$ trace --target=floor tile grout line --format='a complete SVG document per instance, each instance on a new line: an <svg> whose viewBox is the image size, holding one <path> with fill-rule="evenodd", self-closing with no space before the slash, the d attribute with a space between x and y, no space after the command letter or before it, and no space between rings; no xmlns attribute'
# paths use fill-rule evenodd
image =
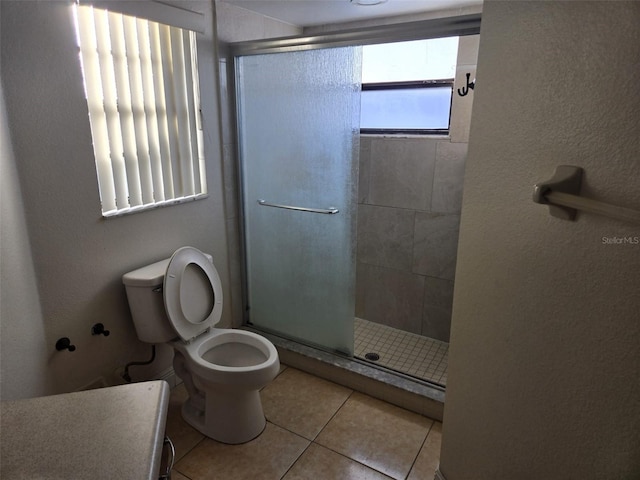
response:
<svg viewBox="0 0 640 480"><path fill-rule="evenodd" d="M312 443L318 446L326 449L358 464L369 469L381 474L385 477L391 480L395 480L392 477L381 471L360 461L349 456L330 447L321 443L319 443L314 440Z"/></svg>
<svg viewBox="0 0 640 480"><path fill-rule="evenodd" d="M298 462L304 454L310 447L314 442L313 441L309 441L309 443L305 448L295 459L283 474L280 478L279 480L282 480L289 472Z"/></svg>
<svg viewBox="0 0 640 480"><path fill-rule="evenodd" d="M315 436L312 441L313 443L318 438L325 429L329 423L333 420L338 413L344 406L347 402L353 395L356 391L352 389L348 389L351 390L351 391L344 401L341 404L336 410L330 418L322 427L318 433Z"/></svg>
<svg viewBox="0 0 640 480"><path fill-rule="evenodd" d="M427 439L428 438L436 423L436 421L432 419L432 423L427 432L414 459L404 480L408 479L415 465L420 454L426 443Z"/></svg>
<svg viewBox="0 0 640 480"><path fill-rule="evenodd" d="M279 479L282 480L293 467L300 459L304 453L308 450L312 443L322 447L327 448L327 447L315 441L326 427L330 423L340 410L346 403L351 397L355 391L353 389L349 389L350 393L331 416L324 424L318 433L310 440L302 435L276 423L267 419L267 421L278 427L283 429L304 439L310 442L290 466L287 470ZM332 451L334 450L328 449ZM350 459L354 461L354 459Z"/></svg>
<svg viewBox="0 0 640 480"><path fill-rule="evenodd" d="M192 477L189 476L178 470L174 467L175 468L172 468L171 472L170 472L173 477L173 473L176 472L180 474L182 476L188 479L189 480L193 480Z"/></svg>
<svg viewBox="0 0 640 480"><path fill-rule="evenodd" d="M174 460L174 468L178 463L184 459L195 449L203 442L209 437L206 436L201 434L202 438L197 442L189 449L178 459Z"/></svg>
<svg viewBox="0 0 640 480"><path fill-rule="evenodd" d="M342 408L355 392L355 390L349 388L343 387L351 392L349 394L345 399L331 416L324 424L312 440L299 433L294 431L287 427L279 424L270 419L265 416L267 422L272 424L287 431L296 435L306 440L311 442L315 442L315 441L325 428L337 414L340 409Z"/></svg>

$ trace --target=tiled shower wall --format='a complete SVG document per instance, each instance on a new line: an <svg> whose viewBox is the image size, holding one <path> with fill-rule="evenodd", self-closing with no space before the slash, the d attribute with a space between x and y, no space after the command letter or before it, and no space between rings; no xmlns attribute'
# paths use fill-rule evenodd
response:
<svg viewBox="0 0 640 480"><path fill-rule="evenodd" d="M361 136L358 219L356 316L368 320L448 342L456 258L459 222L467 143L452 143L447 139L423 138L389 138Z"/></svg>
<svg viewBox="0 0 640 480"><path fill-rule="evenodd" d="M356 317L444 341L449 339L458 235L470 117L473 93L461 98L455 90L466 84L466 72L474 79L478 37L461 37L451 119L450 137L390 137L366 135L361 136L358 211Z"/></svg>

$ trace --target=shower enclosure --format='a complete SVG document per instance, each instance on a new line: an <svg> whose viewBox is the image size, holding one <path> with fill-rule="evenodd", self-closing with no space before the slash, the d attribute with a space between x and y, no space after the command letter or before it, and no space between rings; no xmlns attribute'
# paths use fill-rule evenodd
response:
<svg viewBox="0 0 640 480"><path fill-rule="evenodd" d="M380 364L375 357L365 356L363 339L367 336L375 344L379 336L390 332L394 342L417 342L413 355L422 355L424 337L397 331L375 323L355 318L358 187L360 79L361 45L450 36L478 34L480 16L474 15L312 37L280 39L235 44L232 48L235 68L235 85L244 246L246 323L255 328L350 357L356 356ZM354 340L354 329L360 337Z"/></svg>

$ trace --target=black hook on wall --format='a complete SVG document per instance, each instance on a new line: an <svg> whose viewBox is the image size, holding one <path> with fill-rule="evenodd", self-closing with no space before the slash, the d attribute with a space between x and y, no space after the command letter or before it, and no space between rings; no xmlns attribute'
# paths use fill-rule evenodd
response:
<svg viewBox="0 0 640 480"><path fill-rule="evenodd" d="M474 89L475 83L475 78L473 82L469 82L470 77L470 73L466 73L466 86L461 88L457 89L459 95L462 96L466 96L469 92L470 89Z"/></svg>
<svg viewBox="0 0 640 480"><path fill-rule="evenodd" d="M70 339L67 337L62 337L57 341L55 346L56 350L61 351L66 349L67 350L71 352L75 351L76 349L75 345L72 345Z"/></svg>
<svg viewBox="0 0 640 480"><path fill-rule="evenodd" d="M94 335L101 335L108 336L110 335L110 331L105 329L104 325L101 323L96 323L91 329L91 334Z"/></svg>

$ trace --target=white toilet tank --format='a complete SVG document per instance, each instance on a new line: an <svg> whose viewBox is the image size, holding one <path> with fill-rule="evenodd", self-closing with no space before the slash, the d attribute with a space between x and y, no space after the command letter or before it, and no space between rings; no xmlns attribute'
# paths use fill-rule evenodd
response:
<svg viewBox="0 0 640 480"><path fill-rule="evenodd" d="M122 275L122 280L126 290L129 305L137 335L141 341L149 343L166 343L178 337L177 333L173 328L167 316L164 303L163 284L166 271L171 258L168 258ZM212 255L205 254L209 261L213 263Z"/></svg>
<svg viewBox="0 0 640 480"><path fill-rule="evenodd" d="M141 341L149 343L165 343L177 337L176 333L171 327L165 311L163 292L163 283L166 269L170 259L165 259L125 274L122 278L125 287L129 305L137 335Z"/></svg>

